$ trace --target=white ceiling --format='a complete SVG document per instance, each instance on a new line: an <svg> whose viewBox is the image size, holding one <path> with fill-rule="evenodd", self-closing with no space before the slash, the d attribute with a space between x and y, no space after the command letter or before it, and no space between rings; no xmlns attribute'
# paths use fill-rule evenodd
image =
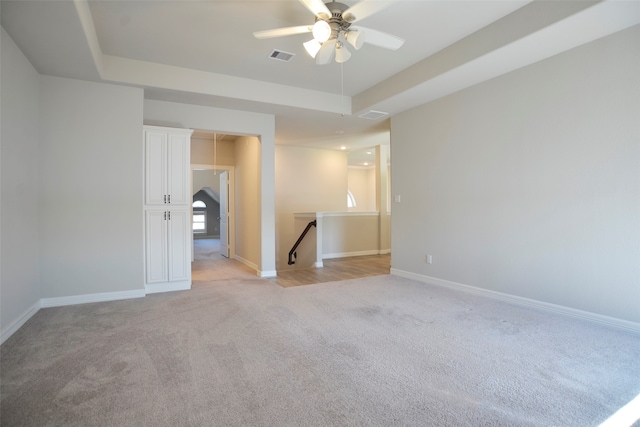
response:
<svg viewBox="0 0 640 427"><path fill-rule="evenodd" d="M389 116L631 26L640 23L640 2L616 0L598 2L506 0L490 1L399 0L379 13L363 20L358 24L405 38L406 43L396 52L366 44L342 66L336 63L320 66L307 56L301 44L312 37L305 35L259 40L252 36L254 31L313 23L314 17L302 4L293 0L223 0L191 1L113 0L1 1L2 25L41 74L133 85L145 88L145 98L267 113L276 115L276 143L337 149L346 143L351 150L388 142ZM274 48L297 55L288 63L267 58ZM357 116L370 110L389 112L387 118L367 120ZM357 1L345 0L344 4L353 5Z"/></svg>

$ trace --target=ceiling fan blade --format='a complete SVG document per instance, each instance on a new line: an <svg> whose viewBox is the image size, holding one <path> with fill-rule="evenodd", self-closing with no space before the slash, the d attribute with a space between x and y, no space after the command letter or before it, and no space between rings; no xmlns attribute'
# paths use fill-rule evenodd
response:
<svg viewBox="0 0 640 427"><path fill-rule="evenodd" d="M286 27L275 29L254 32L253 34L256 38L261 39L270 38L300 34L307 33L311 32L313 27L308 25L303 26Z"/></svg>
<svg viewBox="0 0 640 427"><path fill-rule="evenodd" d="M363 31L365 36L364 41L366 43L392 50L396 50L404 44L405 40L399 37L386 33L380 31L358 26L357 28L351 27L359 31Z"/></svg>
<svg viewBox="0 0 640 427"><path fill-rule="evenodd" d="M352 23L366 18L390 6L399 0L386 0L382 1L378 0L363 0L346 10L342 15L345 20Z"/></svg>
<svg viewBox="0 0 640 427"><path fill-rule="evenodd" d="M330 11L322 0L299 0L299 2L309 9L312 13L318 17L324 19L329 19L332 15Z"/></svg>
<svg viewBox="0 0 640 427"><path fill-rule="evenodd" d="M332 39L322 44L322 45L316 57L316 64L322 65L330 63L333 58L335 54L335 49L337 41L336 39Z"/></svg>

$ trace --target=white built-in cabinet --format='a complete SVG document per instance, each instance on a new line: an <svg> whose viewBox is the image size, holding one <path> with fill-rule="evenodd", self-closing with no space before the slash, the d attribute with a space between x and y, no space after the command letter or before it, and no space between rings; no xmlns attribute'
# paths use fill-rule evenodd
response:
<svg viewBox="0 0 640 427"><path fill-rule="evenodd" d="M190 158L190 136L192 131L180 129L170 130L162 130L156 127L145 127L145 206L189 206L191 197L189 195Z"/></svg>
<svg viewBox="0 0 640 427"><path fill-rule="evenodd" d="M191 289L191 259L190 174L190 138L193 130L148 126L144 126L144 201L145 287L147 293Z"/></svg>

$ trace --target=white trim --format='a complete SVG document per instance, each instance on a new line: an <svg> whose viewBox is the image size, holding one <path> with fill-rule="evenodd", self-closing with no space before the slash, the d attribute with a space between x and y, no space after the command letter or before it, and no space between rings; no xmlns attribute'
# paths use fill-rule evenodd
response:
<svg viewBox="0 0 640 427"><path fill-rule="evenodd" d="M375 211L351 211L347 212L323 212L324 217L332 217L353 216L379 216L379 212Z"/></svg>
<svg viewBox="0 0 640 427"><path fill-rule="evenodd" d="M315 262L314 265L315 268L322 268L324 267L323 262Z"/></svg>
<svg viewBox="0 0 640 427"><path fill-rule="evenodd" d="M294 213L294 218L314 218L331 217L354 216L379 216L379 211L346 211L344 212L308 212Z"/></svg>
<svg viewBox="0 0 640 427"><path fill-rule="evenodd" d="M63 297L43 298L40 300L41 308L75 305L79 304L100 302L120 300L144 297L146 294L144 289L125 291L118 292L98 293Z"/></svg>
<svg viewBox="0 0 640 427"><path fill-rule="evenodd" d="M41 300L39 300L31 306L16 319L11 322L7 327L3 328L0 334L0 344L2 344L27 322L27 321L37 313L41 307Z"/></svg>
<svg viewBox="0 0 640 427"><path fill-rule="evenodd" d="M551 312L621 329L640 334L640 323L633 322L563 306L513 295L472 286L437 278L392 268L390 268L390 274L425 283L445 287L451 289L463 291L523 306L539 309L544 311Z"/></svg>
<svg viewBox="0 0 640 427"><path fill-rule="evenodd" d="M235 166L231 165L196 164L192 163L190 166L191 173L190 178L190 191L193 196L194 191L193 186L193 172L196 170L219 170L228 172L229 186L228 203L229 217L227 218L228 224L228 243L229 259L234 259L236 255L235 222L236 211L235 202ZM191 261L195 262L194 237L194 233L191 234ZM193 207L191 207L191 215L193 215Z"/></svg>
<svg viewBox="0 0 640 427"><path fill-rule="evenodd" d="M353 211L349 212L323 212L324 217L333 216L379 216L381 212L368 212Z"/></svg>
<svg viewBox="0 0 640 427"><path fill-rule="evenodd" d="M191 281L190 280L186 281L164 282L161 283L147 284L146 283L145 288L146 294L150 294L157 293L177 291L190 290L191 288Z"/></svg>
<svg viewBox="0 0 640 427"><path fill-rule="evenodd" d="M264 278L273 278L277 277L277 271L273 270L275 271L258 271L257 273L259 277Z"/></svg>
<svg viewBox="0 0 640 427"><path fill-rule="evenodd" d="M153 125L143 125L143 130L147 131L146 130L162 132L169 132L181 134L191 136L195 130L186 128L181 128L169 127Z"/></svg>
<svg viewBox="0 0 640 427"><path fill-rule="evenodd" d="M192 163L190 164L191 170L226 170L230 171L235 169L235 166L231 165L227 165L217 164L216 165L210 164L198 164Z"/></svg>
<svg viewBox="0 0 640 427"><path fill-rule="evenodd" d="M324 253L321 258L326 259L341 258L361 256L377 255L381 254L379 250L369 250L365 251L361 251L341 253L325 254Z"/></svg>
<svg viewBox="0 0 640 427"><path fill-rule="evenodd" d="M389 254L391 253L391 249L390 248L388 249L381 249L379 252L380 255L384 255Z"/></svg>
<svg viewBox="0 0 640 427"><path fill-rule="evenodd" d="M313 212L311 213L294 213L294 218L315 218L322 217L322 213L319 213Z"/></svg>
<svg viewBox="0 0 640 427"><path fill-rule="evenodd" d="M257 272L259 272L258 266L252 262L236 254L235 257L236 260L244 264Z"/></svg>
<svg viewBox="0 0 640 427"><path fill-rule="evenodd" d="M277 277L277 271L274 270L270 271L261 271L256 264L236 254L235 259L247 266L255 271L256 271L257 276L261 277L262 278L273 278Z"/></svg>
<svg viewBox="0 0 640 427"><path fill-rule="evenodd" d="M0 334L0 345L8 339L42 308L57 307L91 303L113 301L145 297L148 293L163 292L171 290L183 290L182 288L170 289L164 290L160 289L165 283L158 285L146 285L145 289L115 292L99 293L80 295L62 297L42 298L35 303L17 318L10 323L7 327L3 328ZM170 285L182 284L188 286L183 289L190 289L192 283L188 282L171 282Z"/></svg>

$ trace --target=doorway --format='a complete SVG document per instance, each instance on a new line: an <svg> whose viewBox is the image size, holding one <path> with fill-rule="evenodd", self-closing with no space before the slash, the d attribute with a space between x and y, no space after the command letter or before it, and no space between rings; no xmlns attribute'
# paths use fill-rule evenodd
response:
<svg viewBox="0 0 640 427"><path fill-rule="evenodd" d="M191 181L193 200L191 211L192 225L192 261L200 259L212 259L225 257L231 259L235 258L235 251L234 166L228 166L198 164L191 164Z"/></svg>

